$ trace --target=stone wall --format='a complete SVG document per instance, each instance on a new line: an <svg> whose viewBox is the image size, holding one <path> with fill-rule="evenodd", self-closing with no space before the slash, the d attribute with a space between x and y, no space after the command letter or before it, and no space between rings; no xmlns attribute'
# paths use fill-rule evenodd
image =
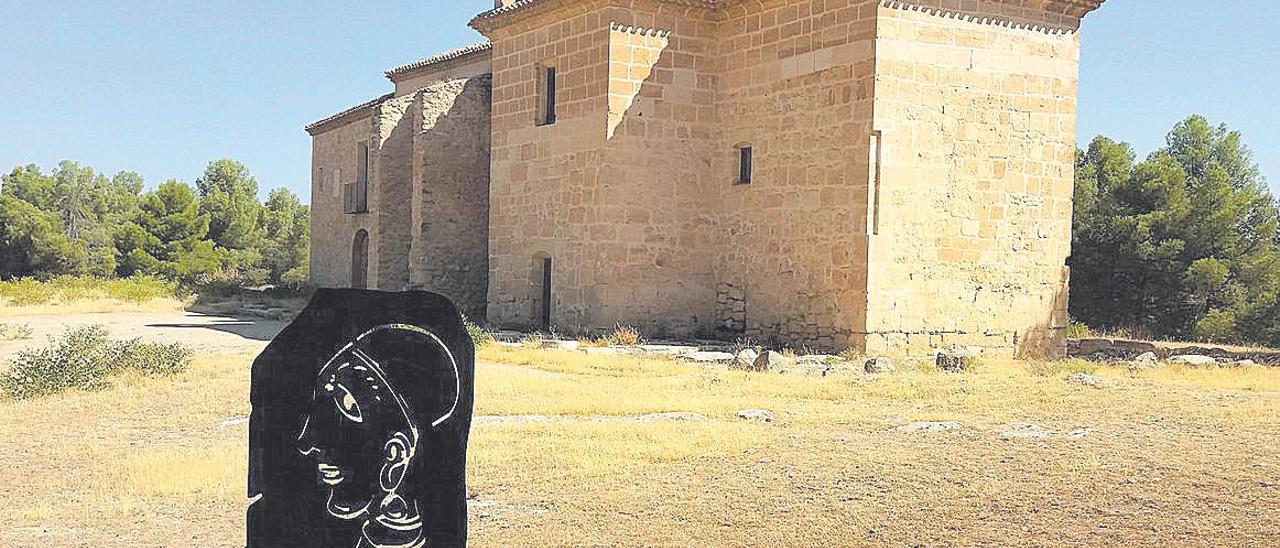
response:
<svg viewBox="0 0 1280 548"><path fill-rule="evenodd" d="M370 212L377 219L378 235L376 239L378 269L376 278L371 276L371 287L387 291L401 291L408 288L410 281L409 254L414 232L411 228L411 211L414 183L414 138L416 134L419 102L418 94L388 99L375 106L373 118L375 136L371 148L371 182L370 194L378 197L376 208L370 205Z"/></svg>
<svg viewBox="0 0 1280 548"><path fill-rule="evenodd" d="M352 246L356 231L363 229L369 233L369 281L377 280L377 241L378 228L374 216L369 214L347 215L343 213L343 184L356 182L358 145L362 142L369 143L372 139L372 122L369 113L356 117L338 127L316 134L313 139L311 201L311 240L310 267L311 283L323 287L349 287L351 283ZM376 193L370 190L370 210L376 210L377 204Z"/></svg>
<svg viewBox="0 0 1280 548"><path fill-rule="evenodd" d="M652 335L687 337L713 334L716 326L715 252L720 236L716 229L717 187L725 182L708 168L710 159L716 154L714 95L716 77L713 71L714 23L684 14L678 16L637 4L629 8L606 9L608 21L609 75L605 155L595 199L598 227L592 235L595 260L597 328L616 322L633 325Z"/></svg>
<svg viewBox="0 0 1280 548"><path fill-rule="evenodd" d="M488 283L489 188L491 79L488 75L433 84L417 93L419 120L414 138L412 220L405 228L413 233L411 253L411 286L437 292L446 296L469 318L480 323L485 320Z"/></svg>
<svg viewBox="0 0 1280 548"><path fill-rule="evenodd" d="M1064 266L1070 243L1078 55L1078 19L1002 2L959 2L931 1L884 2L879 9L876 47L875 129L883 133L881 173L875 208L880 227L870 246L870 285L867 351L878 353L923 353L952 344L988 347L1010 355L1014 353L1060 355L1065 316L1067 274Z"/></svg>
<svg viewBox="0 0 1280 548"><path fill-rule="evenodd" d="M860 346L865 311L868 162L873 74L871 45L875 26L875 2L860 0L769 1L743 3L727 10L729 17L719 28L717 115L721 128L711 166L719 194L717 264L717 281L745 295L745 334L759 340L829 350ZM735 185L738 145L754 149L754 174L751 184ZM739 305L729 292L722 322L736 325Z"/></svg>
<svg viewBox="0 0 1280 548"><path fill-rule="evenodd" d="M439 67L428 67L398 76L393 81L395 88L395 95L400 96L407 95L432 85L447 81L464 79L487 75L492 72L491 60L487 52L476 53L454 62L445 63Z"/></svg>
<svg viewBox="0 0 1280 548"><path fill-rule="evenodd" d="M498 323L533 324L538 291L536 257L551 256L556 266L554 323L565 329L604 328L618 321L658 335L746 335L811 347L842 348L856 341L865 308L866 197L870 124L871 41L874 27L874 2L785 2L778 0L727 11L727 20L707 10L679 9L657 2L630 2L624 7L580 5L576 14L552 10L500 29L493 35L495 76L492 265L490 319ZM536 65L566 60L559 52L548 62L540 51L567 40L570 47L562 78L587 78L586 97L569 93L555 126L535 127ZM735 186L736 144L756 146L756 182ZM600 71L593 43L607 46L607 103L592 102ZM557 138L571 145L558 151L548 145ZM506 248L524 253L507 258ZM559 170L535 170L550 163Z"/></svg>
<svg viewBox="0 0 1280 548"><path fill-rule="evenodd" d="M596 204L599 172L603 159L608 71L608 26L598 2L579 2L555 12L539 15L499 29L493 36L493 103L490 187L490 263L488 320L499 326L536 326L541 298L541 259L548 256L553 262L553 322L565 329L594 325L591 316L598 279L594 276L599 250L589 245L597 232L612 229L612 219L601 216ZM537 125L539 68L550 64L557 68L558 92L557 121L550 125Z"/></svg>

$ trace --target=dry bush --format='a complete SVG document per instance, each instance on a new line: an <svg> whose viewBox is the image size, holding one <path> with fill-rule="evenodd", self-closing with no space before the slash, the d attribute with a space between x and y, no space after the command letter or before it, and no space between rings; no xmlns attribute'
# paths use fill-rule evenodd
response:
<svg viewBox="0 0 1280 548"><path fill-rule="evenodd" d="M517 343L524 347L532 348L536 349L544 346L547 337L540 333L533 333L522 336Z"/></svg>
<svg viewBox="0 0 1280 548"><path fill-rule="evenodd" d="M839 352L838 356L843 360L852 362L857 361L865 357L862 353L852 348Z"/></svg>
<svg viewBox="0 0 1280 548"><path fill-rule="evenodd" d="M628 346L635 346L641 343L642 338L639 331L635 327L616 324L608 338L613 345Z"/></svg>

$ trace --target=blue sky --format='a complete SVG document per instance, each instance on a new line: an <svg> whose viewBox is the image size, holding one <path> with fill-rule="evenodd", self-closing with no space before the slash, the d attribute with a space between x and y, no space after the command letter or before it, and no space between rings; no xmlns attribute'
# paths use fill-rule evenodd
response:
<svg viewBox="0 0 1280 548"><path fill-rule="evenodd" d="M50 169L61 159L74 159L109 173L134 168L153 186L170 177L192 182L211 158L232 157L247 164L264 190L285 185L308 201L310 142L303 125L391 90L382 70L482 38L464 25L472 15L492 6L492 0L409 0L378 2L276 0L271 2L126 0L106 2L0 0L0 169L33 162ZM1280 2L1273 0L1234 0L1207 7L1203 0L1112 0L1085 20L1078 140L1084 145L1097 133L1133 143L1141 156L1159 146L1171 125L1194 112L1242 131L1275 192L1280 193L1280 43L1271 27L1280 17Z"/></svg>

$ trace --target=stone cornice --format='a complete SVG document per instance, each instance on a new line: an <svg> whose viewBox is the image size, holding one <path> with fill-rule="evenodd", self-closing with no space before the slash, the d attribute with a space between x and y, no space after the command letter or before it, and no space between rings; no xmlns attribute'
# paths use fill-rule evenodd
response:
<svg viewBox="0 0 1280 548"><path fill-rule="evenodd" d="M304 128L310 135L314 136L359 118L371 115L375 107L382 102L394 97L394 93L387 94L350 108L310 124Z"/></svg>
<svg viewBox="0 0 1280 548"><path fill-rule="evenodd" d="M470 26L481 33L485 33L525 17L549 11L556 8L573 4L581 0L519 0L513 4L480 13L471 20ZM990 0L1016 6L1041 10L1081 18L1100 7L1107 0ZM744 3L744 0L651 0L657 3L668 4L709 11L721 11L728 7ZM882 5L905 4L913 4L909 1L881 0ZM949 12L958 12L961 10L941 8Z"/></svg>
<svg viewBox="0 0 1280 548"><path fill-rule="evenodd" d="M1078 29L1080 20L1090 12L1099 8L1107 0L987 0L983 3L1008 5L1011 9L1008 14L996 15L979 13L954 7L954 2L943 0L879 0L880 5L885 8L926 13L948 18L1054 34L1071 33ZM1023 16L1017 15L1018 10L1023 10ZM1046 19L1043 15L1052 16ZM981 2L977 7L981 9Z"/></svg>
<svg viewBox="0 0 1280 548"><path fill-rule="evenodd" d="M422 59L390 69L385 72L386 77L394 82L402 80L411 73L417 72L427 68L436 68L468 62L488 54L492 49L492 44L486 41L469 45Z"/></svg>

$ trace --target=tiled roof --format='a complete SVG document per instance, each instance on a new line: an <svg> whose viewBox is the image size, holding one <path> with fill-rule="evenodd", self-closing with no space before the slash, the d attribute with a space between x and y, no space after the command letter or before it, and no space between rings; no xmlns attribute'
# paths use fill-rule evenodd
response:
<svg viewBox="0 0 1280 548"><path fill-rule="evenodd" d="M491 28L507 15L522 11L527 8L544 7L551 4L556 0L519 0L511 4L483 12L474 17L470 23L470 27L480 30ZM715 9L722 7L732 0L657 0L661 2L676 4L694 8Z"/></svg>
<svg viewBox="0 0 1280 548"><path fill-rule="evenodd" d="M426 67L470 56L478 53L491 51L492 47L490 42L487 41L468 45L446 52L428 57L387 70L384 74L389 78L394 80L397 76Z"/></svg>
<svg viewBox="0 0 1280 548"><path fill-rule="evenodd" d="M372 110L378 104L395 96L393 92L387 94L350 108L333 115L312 123L308 125L304 128L309 134L314 135L320 131L331 127Z"/></svg>

